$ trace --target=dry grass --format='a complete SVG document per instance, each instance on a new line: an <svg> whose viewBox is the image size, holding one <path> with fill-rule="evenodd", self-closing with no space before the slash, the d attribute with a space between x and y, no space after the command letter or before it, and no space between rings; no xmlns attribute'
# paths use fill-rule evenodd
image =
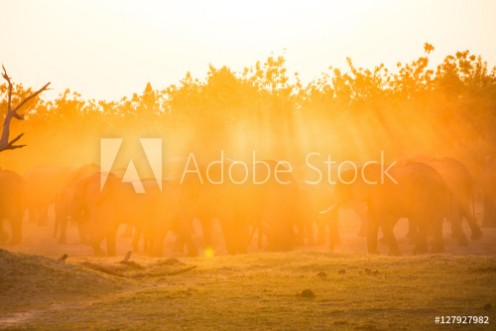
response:
<svg viewBox="0 0 496 331"><path fill-rule="evenodd" d="M89 263L120 274L118 277L88 267L88 259L76 259L69 262L77 265L62 265L45 258L8 254L9 265L17 265L8 277L2 276L2 290L7 279L11 282L9 293L25 292L16 296L2 298L2 305L16 306L7 310L18 314L18 321L11 319L6 329L39 330L145 330L152 329L175 330L376 330L425 330L443 328L434 324L434 315L489 315L492 323L495 316L492 306L496 304L494 281L496 274L496 258L487 256L462 256L442 255L412 256L399 258L338 253L334 254L304 250L287 253L265 253L208 258L183 258L176 263L139 257L132 261L143 268L123 266L114 259L91 259ZM173 276L173 270L182 270L194 266L198 267ZM447 330L457 329L452 326L443 326ZM40 309L40 302L45 302L44 309ZM52 293L45 289L58 289ZM489 331L490 326L480 327ZM41 270L33 277L35 270ZM466 325L459 329L469 329Z"/></svg>
<svg viewBox="0 0 496 331"><path fill-rule="evenodd" d="M22 310L26 307L31 309L44 308L54 303L97 297L123 288L124 284L112 278L79 266L61 263L45 257L29 255L18 253L12 253L0 248L0 314L5 314L14 311Z"/></svg>

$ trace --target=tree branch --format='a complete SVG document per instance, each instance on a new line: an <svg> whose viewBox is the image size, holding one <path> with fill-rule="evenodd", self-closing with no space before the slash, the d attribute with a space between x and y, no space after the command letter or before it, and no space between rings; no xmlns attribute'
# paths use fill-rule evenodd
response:
<svg viewBox="0 0 496 331"><path fill-rule="evenodd" d="M17 112L24 104L41 93L47 89L50 84L50 82L48 82L41 88L21 101L21 103L15 107L12 111L14 114L14 116L20 116L22 117L18 119L23 119L22 116L23 115L18 115Z"/></svg>
<svg viewBox="0 0 496 331"><path fill-rule="evenodd" d="M27 145L13 145L20 139L21 139L24 133L20 134L13 139L9 141L10 131L10 124L13 117L19 120L23 120L25 118L17 112L29 101L47 89L50 84L50 82L47 83L41 88L22 100L13 110L12 107L12 95L13 85L11 81L3 64L2 65L3 72L2 77L7 81L8 87L8 92L7 100L8 98L7 111L4 121L2 134L0 140L0 151L15 149L23 147Z"/></svg>

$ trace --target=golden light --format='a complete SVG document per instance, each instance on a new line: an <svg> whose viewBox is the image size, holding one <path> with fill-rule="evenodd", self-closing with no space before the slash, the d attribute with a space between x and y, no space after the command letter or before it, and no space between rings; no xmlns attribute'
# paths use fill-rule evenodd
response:
<svg viewBox="0 0 496 331"><path fill-rule="evenodd" d="M215 257L215 252L213 248L212 247L208 247L204 249L204 255L207 259L211 259L211 258Z"/></svg>

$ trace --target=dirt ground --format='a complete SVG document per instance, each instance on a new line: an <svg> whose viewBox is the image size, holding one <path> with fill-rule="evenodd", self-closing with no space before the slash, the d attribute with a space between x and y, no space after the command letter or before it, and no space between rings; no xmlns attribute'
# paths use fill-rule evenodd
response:
<svg viewBox="0 0 496 331"><path fill-rule="evenodd" d="M23 239L21 245L14 246L4 245L0 247L11 251L32 254L37 254L53 258L57 258L64 254L73 257L84 257L94 255L91 247L80 242L77 227L73 224L69 223L67 234L67 244L60 244L53 236L53 226L52 221L45 225L33 224L24 219L23 228ZM360 220L355 212L350 209L342 209L340 213L339 229L341 242L333 251L341 253L366 254L366 238L359 236ZM459 246L451 236L450 224L445 221L444 227L445 249L446 253L460 255L496 255L496 229L483 228L484 236L480 240L472 241L465 247ZM394 230L403 255L411 255L413 250L411 243L405 238L408 224L406 218L399 221ZM131 248L132 237L125 234L126 226L122 225L119 230L117 245L117 256L124 256ZM216 255L222 255L226 254L219 224L214 224L214 250ZM182 255L173 244L175 239L173 234L169 234L166 240L166 244L163 252L165 257L178 257ZM202 245L201 237L202 233L200 224L196 224L194 239L200 248ZM312 245L303 249L326 252L328 251L328 242L324 245ZM256 233L252 240L252 246L248 249L251 253L256 252ZM387 254L387 247L383 245L379 247L382 253ZM470 233L468 226L464 223L464 229L468 238ZM133 252L139 255L143 253Z"/></svg>
<svg viewBox="0 0 496 331"><path fill-rule="evenodd" d="M216 241L215 256L207 255L190 258L173 249L173 236L168 237L163 258L150 258L139 252L133 254L128 264L119 263L130 248L131 238L119 236L117 257L95 258L90 247L79 243L76 226L69 226L68 244L59 244L52 237L52 226L25 223L23 242L20 246L1 246L0 255L0 328L26 330L292 330L463 330L472 329L491 330L495 319L496 292L494 281L496 274L496 229L483 229L484 237L477 241L471 241L467 247L460 247L450 236L449 225L445 225L445 254L413 256L411 244L405 238L406 222L401 219L396 230L403 256L389 257L385 246L380 244L381 256L371 256L366 254L366 239L358 236L359 219L351 210L342 210L340 223L341 243L332 253L326 246L303 247L287 253L258 252L253 249L247 254L227 257L221 240ZM435 316L464 315L488 316L490 325L438 325L434 323ZM69 255L64 263L55 261L63 254ZM197 228L199 244L201 230Z"/></svg>

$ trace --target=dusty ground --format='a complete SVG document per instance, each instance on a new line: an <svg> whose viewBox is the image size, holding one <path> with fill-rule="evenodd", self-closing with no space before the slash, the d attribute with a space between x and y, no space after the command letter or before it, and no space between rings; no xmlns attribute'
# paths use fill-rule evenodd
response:
<svg viewBox="0 0 496 331"><path fill-rule="evenodd" d="M471 329L492 330L496 321L496 229L484 229L485 238L460 248L449 237L449 230L446 225L446 253L439 255L411 256L412 247L406 240L400 239L403 257L371 256L366 254L365 239L357 236L358 220L351 212L344 211L341 225L342 243L332 254L324 247L308 247L285 253L252 252L241 256L224 256L221 242L216 249L218 256L189 258L171 252L172 244L166 246L166 257L148 258L139 253L132 256L129 264L118 263L129 248L130 238L119 238L118 258L94 258L89 248L78 243L76 229L71 226L68 244L58 244L51 236L51 227L32 224L26 227L24 242L19 246L2 246L10 252L0 251L0 328L27 330L149 330L386 330ZM490 325L436 325L433 318L439 315L487 315L490 319ZM398 225L397 236L403 238L405 231L404 223ZM64 264L55 260L64 253L69 256ZM49 258L29 255L23 253L43 255Z"/></svg>

